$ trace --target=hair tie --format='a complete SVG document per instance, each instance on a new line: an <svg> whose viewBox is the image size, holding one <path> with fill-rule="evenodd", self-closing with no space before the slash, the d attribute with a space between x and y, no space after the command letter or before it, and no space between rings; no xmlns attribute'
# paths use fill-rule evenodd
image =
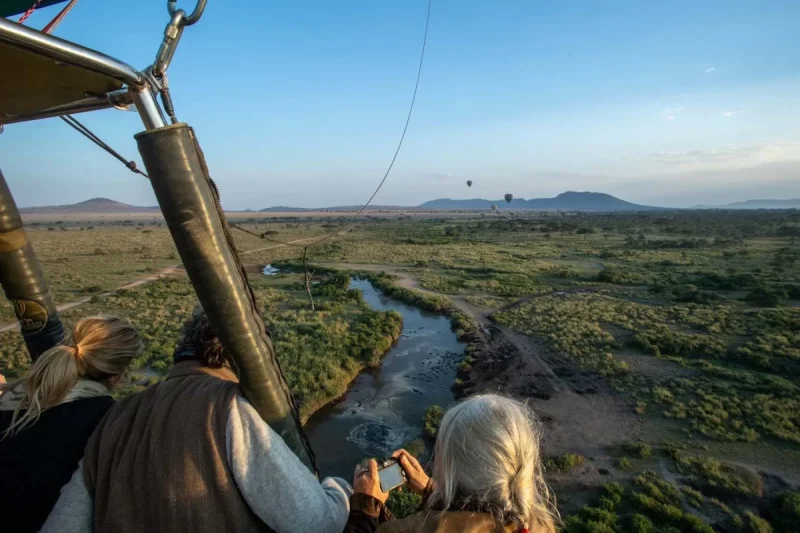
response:
<svg viewBox="0 0 800 533"><path fill-rule="evenodd" d="M529 530L526 528L524 528L520 530L519 529L519 533L529 533Z"/></svg>
<svg viewBox="0 0 800 533"><path fill-rule="evenodd" d="M80 355L79 345L77 344L76 343L73 347L74 352L74 356L76 359L80 359L81 356Z"/></svg>

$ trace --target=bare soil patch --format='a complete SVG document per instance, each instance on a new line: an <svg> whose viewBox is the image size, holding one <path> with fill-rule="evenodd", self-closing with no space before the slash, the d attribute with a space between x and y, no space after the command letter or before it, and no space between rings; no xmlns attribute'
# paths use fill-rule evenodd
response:
<svg viewBox="0 0 800 533"><path fill-rule="evenodd" d="M464 393L497 392L527 400L544 424L543 449L545 455L557 455L565 453L579 453L587 457L607 455L606 448L636 439L642 423L623 398L610 388L600 376L580 368L572 361L547 349L535 339L493 324L488 328L489 334L486 350L474 364ZM596 477L596 468L589 468L584 474Z"/></svg>

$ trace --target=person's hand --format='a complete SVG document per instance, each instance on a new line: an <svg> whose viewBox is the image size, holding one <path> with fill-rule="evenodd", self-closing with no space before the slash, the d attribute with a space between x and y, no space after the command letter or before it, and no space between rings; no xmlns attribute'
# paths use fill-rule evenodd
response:
<svg viewBox="0 0 800 533"><path fill-rule="evenodd" d="M407 476L407 487L412 491L418 494L422 494L429 483L430 479L416 458L404 449L393 452L392 457L398 459Z"/></svg>
<svg viewBox="0 0 800 533"><path fill-rule="evenodd" d="M355 493L362 493L374 497L382 503L385 503L389 496L389 492L381 492L377 463L374 459L371 458L366 469L360 466L356 467L353 486Z"/></svg>

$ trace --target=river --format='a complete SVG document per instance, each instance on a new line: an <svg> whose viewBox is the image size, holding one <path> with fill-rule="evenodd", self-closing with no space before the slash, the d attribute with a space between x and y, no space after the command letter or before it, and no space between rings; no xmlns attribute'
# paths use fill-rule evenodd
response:
<svg viewBox="0 0 800 533"><path fill-rule="evenodd" d="M325 476L335 475L351 479L355 465L366 457L388 457L391 452L405 443L422 437L422 417L429 406L437 404L446 407L454 398L450 388L456 376L457 365L463 356L464 346L450 329L449 319L440 315L429 313L389 298L378 291L366 280L352 279L351 287L362 291L366 302L374 309L382 311L395 310L404 317L403 333L377 368L365 370L352 382L343 398L319 410L308 420L305 429L313 447L321 474Z"/></svg>

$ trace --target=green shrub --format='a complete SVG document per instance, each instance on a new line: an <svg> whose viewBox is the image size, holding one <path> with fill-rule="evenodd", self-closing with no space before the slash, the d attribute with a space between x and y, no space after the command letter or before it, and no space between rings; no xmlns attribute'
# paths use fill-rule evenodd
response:
<svg viewBox="0 0 800 533"><path fill-rule="evenodd" d="M773 307L779 305L787 296L786 292L781 288L758 287L745 296L745 300L750 304L767 307Z"/></svg>
<svg viewBox="0 0 800 533"><path fill-rule="evenodd" d="M566 473L580 466L584 463L585 459L582 455L576 454L568 453L558 456L549 458L545 460L544 465L546 471L555 472L561 472Z"/></svg>
<svg viewBox="0 0 800 533"><path fill-rule="evenodd" d="M800 284L787 284L783 286L788 298L795 299L800 299Z"/></svg>
<svg viewBox="0 0 800 533"><path fill-rule="evenodd" d="M596 507L586 506L581 511L581 515L585 521L603 524L612 525L616 523L618 519L617 514L612 510Z"/></svg>
<svg viewBox="0 0 800 533"><path fill-rule="evenodd" d="M445 409L437 405L433 405L426 410L423 420L424 428L424 432L426 436L432 439L435 439L440 424L445 412Z"/></svg>
<svg viewBox="0 0 800 533"><path fill-rule="evenodd" d="M754 498L762 498L764 490L763 481L758 475L740 467L724 464L717 460L709 457L678 455L676 462L677 467L680 472L689 475L689 483L696 488L711 496L742 496Z"/></svg>
<svg viewBox="0 0 800 533"><path fill-rule="evenodd" d="M636 458L645 459L649 458L652 454L652 447L644 443L635 442L631 442L624 445L624 448L627 453Z"/></svg>
<svg viewBox="0 0 800 533"><path fill-rule="evenodd" d="M612 525L599 522L588 521L578 515L573 515L566 518L561 529L561 533L617 533Z"/></svg>
<svg viewBox="0 0 800 533"><path fill-rule="evenodd" d="M663 387L653 387L652 392L653 396L656 402L663 404L670 404L674 402L674 397L672 393L667 389Z"/></svg>
<svg viewBox="0 0 800 533"><path fill-rule="evenodd" d="M656 531L653 522L646 516L638 513L630 516L628 523L628 528L631 533L653 533Z"/></svg>
<svg viewBox="0 0 800 533"><path fill-rule="evenodd" d="M618 469L627 471L632 469L632 465L629 458L625 457L620 457L615 460L615 465Z"/></svg>
<svg viewBox="0 0 800 533"><path fill-rule="evenodd" d="M413 514L417 512L421 506L422 500L421 496L410 491L401 489L391 491L388 499L386 505L395 517L399 519Z"/></svg>
<svg viewBox="0 0 800 533"><path fill-rule="evenodd" d="M698 491L690 487L686 486L681 486L680 490L685 494L688 500L688 503L694 507L699 508L703 504L704 498L702 494Z"/></svg>
<svg viewBox="0 0 800 533"><path fill-rule="evenodd" d="M786 491L770 499L765 513L770 520L777 533L797 533L800 529L800 492L794 491Z"/></svg>
<svg viewBox="0 0 800 533"><path fill-rule="evenodd" d="M616 482L611 482L603 485L603 491L605 495L615 500L618 505L621 501L625 493L625 489L620 483Z"/></svg>
<svg viewBox="0 0 800 533"><path fill-rule="evenodd" d="M681 500L681 492L673 485L659 476L655 472L649 471L645 471L637 476L634 480L635 484L642 488L647 495L660 502L667 503L674 505L679 505Z"/></svg>
<svg viewBox="0 0 800 533"><path fill-rule="evenodd" d="M740 533L773 533L773 528L767 521L747 510L743 515L742 524L739 529Z"/></svg>

